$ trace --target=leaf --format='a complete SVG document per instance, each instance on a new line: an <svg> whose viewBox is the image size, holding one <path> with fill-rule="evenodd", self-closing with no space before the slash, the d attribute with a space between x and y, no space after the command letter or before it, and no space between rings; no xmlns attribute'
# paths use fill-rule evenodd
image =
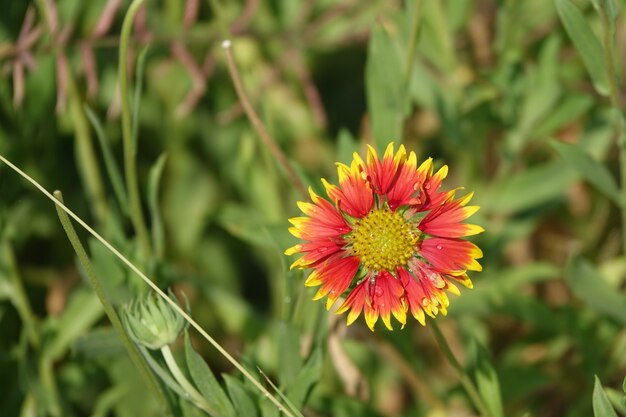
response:
<svg viewBox="0 0 626 417"><path fill-rule="evenodd" d="M73 353L80 356L91 360L96 359L117 357L125 353L124 347L117 333L111 328L98 328L94 329L87 334L76 339L73 345Z"/></svg>
<svg viewBox="0 0 626 417"><path fill-rule="evenodd" d="M148 202L152 223L151 227L153 244L156 253L158 257L162 257L164 253L165 242L163 221L160 209L159 198L159 193L160 183L165 164L167 160L167 154L163 153L159 157L150 170L149 175L147 192Z"/></svg>
<svg viewBox="0 0 626 417"><path fill-rule="evenodd" d="M46 346L44 350L47 357L53 360L57 359L64 355L72 342L79 336L83 334L103 316L104 312L103 308L98 298L94 292L87 288L83 287L73 293L69 303L58 322L54 322L54 326L58 331L50 343Z"/></svg>
<svg viewBox="0 0 626 417"><path fill-rule="evenodd" d="M320 348L316 348L309 357L307 361L298 374L293 385L288 386L287 396L297 408L302 408L305 403L307 396L311 389L320 379L322 367L322 356Z"/></svg>
<svg viewBox="0 0 626 417"><path fill-rule="evenodd" d="M222 417L236 417L237 415L233 406L228 397L216 379L213 373L202 357L195 351L191 344L188 333L185 333L185 353L189 372L196 386L212 409L216 410L218 415Z"/></svg>
<svg viewBox="0 0 626 417"><path fill-rule="evenodd" d="M402 70L403 66L401 61L397 36L397 30L395 38L381 25L377 25L371 32L368 50L368 56L365 71L368 108L374 139L379 151L383 151L386 147L387 143L391 141L402 142L403 119L408 109L408 97L404 84Z"/></svg>
<svg viewBox="0 0 626 417"><path fill-rule="evenodd" d="M570 262L566 269L565 274L566 279L573 293L591 308L601 313L609 316L626 325L626 298L610 286L599 272L594 267L590 262L580 257L575 257Z"/></svg>
<svg viewBox="0 0 626 417"><path fill-rule="evenodd" d="M355 139L351 133L346 129L340 129L337 139L336 160L340 162L347 163L352 159L353 153L359 151L359 143Z"/></svg>
<svg viewBox="0 0 626 417"><path fill-rule="evenodd" d="M297 329L293 324L286 322L281 322L278 327L278 352L280 364L278 371L278 375L281 386L285 387L289 387L296 382L296 377L302 366L302 360L300 356L300 335Z"/></svg>
<svg viewBox="0 0 626 417"><path fill-rule="evenodd" d="M243 384L238 380L227 374L223 375L226 384L227 390L231 399L238 416L254 417L258 417L258 412L254 402Z"/></svg>
<svg viewBox="0 0 626 417"><path fill-rule="evenodd" d="M556 141L553 141L551 144L563 159L572 168L578 172L590 183L597 189L615 202L619 206L623 205L620 198L620 191L614 178L609 171L604 165L590 157L583 149L576 145L571 145Z"/></svg>
<svg viewBox="0 0 626 417"><path fill-rule="evenodd" d="M489 410L489 415L495 417L504 417L502 401L498 377L490 361L488 353L481 344L476 341L474 342L475 352L475 362L473 365L473 373L477 386L479 392L486 406Z"/></svg>
<svg viewBox="0 0 626 417"><path fill-rule="evenodd" d="M549 202L563 196L568 185L577 179L577 173L569 168L568 164L563 161L554 161L540 166L528 168L517 175L506 178L492 190L492 195L487 197L483 205L485 211L494 212L517 212L529 209Z"/></svg>
<svg viewBox="0 0 626 417"><path fill-rule="evenodd" d="M556 0L556 7L560 18L569 36L580 54L589 74L591 76L594 87L598 93L606 96L609 93L604 61L603 48L595 35L587 23L584 16L576 6L569 0Z"/></svg>
<svg viewBox="0 0 626 417"><path fill-rule="evenodd" d="M596 374L595 379L592 399L594 415L596 417L618 417L615 411L611 405L599 379Z"/></svg>
<svg viewBox="0 0 626 417"><path fill-rule="evenodd" d="M106 134L97 116L89 106L85 104L84 106L84 110L96 134L103 158L106 170L112 185L114 193L117 199L123 213L129 214L127 196L121 174L118 166L115 160Z"/></svg>

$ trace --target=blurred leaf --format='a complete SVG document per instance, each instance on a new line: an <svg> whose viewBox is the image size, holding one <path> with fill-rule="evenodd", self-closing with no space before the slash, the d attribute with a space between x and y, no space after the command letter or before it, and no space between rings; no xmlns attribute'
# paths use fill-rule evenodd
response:
<svg viewBox="0 0 626 417"><path fill-rule="evenodd" d="M619 7L615 0L592 0L594 6L602 8L606 14L608 21L610 32L614 34L615 32L615 25L617 18L619 15Z"/></svg>
<svg viewBox="0 0 626 417"><path fill-rule="evenodd" d="M619 189L615 180L609 171L604 165L593 159L582 149L575 145L566 144L558 141L552 141L551 144L559 154L569 165L573 169L579 172L587 181L604 194L615 202L618 206L622 206Z"/></svg>
<svg viewBox="0 0 626 417"><path fill-rule="evenodd" d="M115 305L120 306L132 299L133 295L132 291L127 286L128 280L126 279L128 275L128 270L113 256L107 248L94 238L88 238L88 245L91 256L92 265L96 276L100 278L101 285L111 302Z"/></svg>
<svg viewBox="0 0 626 417"><path fill-rule="evenodd" d="M228 397L216 379L213 373L202 357L196 352L192 346L187 332L185 332L185 354L187 362L187 366L190 374L196 386L210 406L222 417L236 417L237 415L233 406Z"/></svg>
<svg viewBox="0 0 626 417"><path fill-rule="evenodd" d="M151 216L151 228L153 244L156 253L159 258L163 256L165 248L165 241L164 230L159 201L159 192L161 179L167 158L167 154L163 153L159 157L150 170L148 177L148 182L147 195L149 208Z"/></svg>
<svg viewBox="0 0 626 417"><path fill-rule="evenodd" d="M218 180L205 169L204 164L189 152L179 150L178 152L169 154L167 176L162 193L163 215L168 233L168 239L172 239L172 244L182 253L191 252L195 249L198 241L202 235L209 216L217 207L220 201Z"/></svg>
<svg viewBox="0 0 626 417"><path fill-rule="evenodd" d="M103 316L104 312L98 298L94 292L86 288L80 288L73 292L69 302L58 321L55 320L54 326L57 331L53 338L45 348L45 355L49 358L53 360L57 359L64 355L71 344L76 338L84 333Z"/></svg>
<svg viewBox="0 0 626 417"><path fill-rule="evenodd" d="M298 330L293 324L286 322L281 322L278 326L278 361L280 365L278 369L279 380L282 387L291 387L296 381L296 377L302 366L302 360L300 356L300 335Z"/></svg>
<svg viewBox="0 0 626 417"><path fill-rule="evenodd" d="M258 246L265 247L271 242L271 238L264 226L263 219L257 211L250 207L238 204L228 203L222 206L218 215L218 219L221 225L230 233L234 236L244 241Z"/></svg>
<svg viewBox="0 0 626 417"><path fill-rule="evenodd" d="M597 374L594 378L595 379L593 393L593 409L595 417L618 417L615 411L611 405L598 377L597 378Z"/></svg>
<svg viewBox="0 0 626 417"><path fill-rule="evenodd" d="M566 269L565 274L566 279L573 293L586 304L593 309L603 314L605 314L617 320L623 324L626 324L626 298L613 288L609 286L605 280L590 262L580 257L575 257L570 262Z"/></svg>
<svg viewBox="0 0 626 417"><path fill-rule="evenodd" d="M259 416L253 400L244 385L238 380L227 374L223 375L228 392L238 416L255 417Z"/></svg>
<svg viewBox="0 0 626 417"><path fill-rule="evenodd" d="M113 156L109 142L105 132L97 116L88 105L84 105L84 110L96 134L96 135L104 161L104 164L115 195L123 213L127 214L129 213L127 197L123 180L118 166Z"/></svg>
<svg viewBox="0 0 626 417"><path fill-rule="evenodd" d="M518 174L505 178L499 182L485 201L484 210L491 212L517 212L541 205L564 196L567 186L579 177L574 170L569 169L569 165L563 161L553 161L540 166L528 168Z"/></svg>
<svg viewBox="0 0 626 417"><path fill-rule="evenodd" d="M365 71L368 108L371 121L373 137L379 151L383 152L389 141L403 142L403 121L408 109L408 100L402 72L403 63L400 57L401 52L398 37L398 28L394 26L394 32L387 30L381 25L376 25L371 32L368 50L368 56Z"/></svg>
<svg viewBox="0 0 626 417"><path fill-rule="evenodd" d="M98 328L94 329L87 334L76 339L73 345L73 349L74 353L88 359L107 358L113 357L125 354L124 347L117 333L111 328Z"/></svg>
<svg viewBox="0 0 626 417"><path fill-rule="evenodd" d="M502 401L498 377L491 363L488 352L476 339L473 343L474 353L474 358L470 368L477 385L478 390L482 398L492 417L504 417Z"/></svg>
<svg viewBox="0 0 626 417"><path fill-rule="evenodd" d="M348 163L352 158L353 153L358 152L359 148L359 144L357 141L347 129L341 129L338 134L337 141L336 160L343 163Z"/></svg>
<svg viewBox="0 0 626 417"><path fill-rule="evenodd" d="M606 72L604 64L604 56L602 46L588 24L584 16L576 6L569 0L556 0L556 5L559 16L569 36L573 42L581 56L584 63L592 79L595 88L598 93L604 95L608 95L608 85L606 77Z"/></svg>
<svg viewBox="0 0 626 417"><path fill-rule="evenodd" d="M320 348L315 348L304 365L300 370L293 384L287 387L287 395L296 407L301 408L304 406L307 396L312 387L319 381L322 369L322 354Z"/></svg>
<svg viewBox="0 0 626 417"><path fill-rule="evenodd" d="M594 100L590 97L586 95L579 95L568 92L557 107L552 109L543 121L533 130L532 134L539 138L543 138L554 133L559 129L568 124L579 119L590 110L594 104Z"/></svg>

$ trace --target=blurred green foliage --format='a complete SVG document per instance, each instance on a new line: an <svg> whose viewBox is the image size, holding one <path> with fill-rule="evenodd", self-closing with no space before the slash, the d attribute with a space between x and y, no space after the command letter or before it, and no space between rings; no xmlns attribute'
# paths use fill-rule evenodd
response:
<svg viewBox="0 0 626 417"><path fill-rule="evenodd" d="M469 367L493 415L574 416L611 415L612 405L625 416L619 390L626 373L626 259L622 242L616 116L611 106L603 27L615 30L616 74L624 72L624 1L588 0L439 0L374 2L292 1L224 1L219 13L207 2L188 0L147 1L135 24L131 49L132 105L136 122L138 177L155 256L147 260L138 249L119 178L123 160L117 68L120 29L128 2L59 0L55 2L4 0L0 20L0 152L49 189L62 189L66 203L159 284L187 294L194 318L254 374L259 366L306 416L449 416L471 408L456 377L438 351L428 328L412 323L394 334L380 328L372 335L360 321L349 328L313 301L301 271L290 271L282 251L296 242L287 232L287 218L297 214L298 193L252 129L235 94L220 45L224 26L230 30L234 55L250 98L268 129L309 186L323 194L319 178L336 179L333 162L346 162L369 142L382 150L390 139L451 168L445 185L475 191L474 201L482 207L476 220L488 231L473 240L484 250L484 272L472 275L476 288L452 299L448 318L438 318L455 351ZM158 415L158 405L136 372L77 263L51 203L0 163L0 416ZM196 340L195 344L214 372L239 416L278 416L278 411L215 351ZM79 230L106 293L118 309L147 288L97 242ZM173 350L182 358L199 362L189 344L179 343ZM174 414L192 416L201 414L181 400ZM194 382L216 389L188 364ZM138 71L136 58L147 45L144 70ZM228 416L234 412L221 397Z"/></svg>

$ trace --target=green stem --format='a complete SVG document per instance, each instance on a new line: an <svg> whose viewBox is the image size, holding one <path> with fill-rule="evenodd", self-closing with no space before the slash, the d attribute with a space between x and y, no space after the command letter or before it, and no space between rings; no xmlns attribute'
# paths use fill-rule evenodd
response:
<svg viewBox="0 0 626 417"><path fill-rule="evenodd" d="M200 408L205 411L210 415L214 417L220 416L219 414L213 410L203 397L187 379L182 372L172 354L171 350L168 345L164 345L160 350L167 365L174 378L188 395L191 400Z"/></svg>
<svg viewBox="0 0 626 417"><path fill-rule="evenodd" d="M134 0L130 6L125 16L122 28L119 52L119 64L118 71L122 116L122 127L124 154L124 163L126 182L131 219L145 258L150 258L152 251L148 232L142 211L138 180L137 176L136 155L137 150L133 143L131 114L128 90L128 72L127 61L129 40L134 17L144 0Z"/></svg>
<svg viewBox="0 0 626 417"><path fill-rule="evenodd" d="M455 356L450 347L446 339L435 320L431 320L431 326L435 338L442 352L450 364L457 372L461 382L474 405L481 415L487 417L491 415L483 400L473 382L466 372L464 368Z"/></svg>
<svg viewBox="0 0 626 417"><path fill-rule="evenodd" d="M615 67L614 33L611 29L609 18L603 6L599 4L598 11L602 21L604 56L606 72L610 91L610 100L615 113L615 131L616 139L619 150L621 185L621 202L622 232L622 249L626 254L626 134L626 124L620 101L619 92L618 79Z"/></svg>
<svg viewBox="0 0 626 417"><path fill-rule="evenodd" d="M225 53L229 73L241 104L249 120L264 144L270 151L275 159L284 170L289 179L294 186L304 198L308 197L307 189L296 172L286 156L275 140L270 134L259 117L251 103L246 93L233 56L231 48L231 41L227 39L222 42L222 47Z"/></svg>
<svg viewBox="0 0 626 417"><path fill-rule="evenodd" d="M169 404L165 398L156 379L146 364L136 346L124 329L123 325L113 305L107 296L95 272L87 254L77 235L67 214L66 214L57 203L55 206L58 216L70 242L89 281L100 301L113 327L120 337L131 359L155 397L160 403L163 410L169 410ZM55 191L54 196L59 202L64 203L61 191Z"/></svg>
<svg viewBox="0 0 626 417"><path fill-rule="evenodd" d="M415 0L413 7L414 7L411 23L411 30L409 39L409 43L407 46L407 60L405 66L405 85L408 87L413 69L413 65L414 65L419 28L419 23L421 18L421 14L422 0Z"/></svg>
<svg viewBox="0 0 626 417"><path fill-rule="evenodd" d="M44 400L48 409L49 415L53 417L61 417L61 408L58 393L58 388L54 376L52 360L44 354L39 361L39 375L41 383L43 386L43 392Z"/></svg>

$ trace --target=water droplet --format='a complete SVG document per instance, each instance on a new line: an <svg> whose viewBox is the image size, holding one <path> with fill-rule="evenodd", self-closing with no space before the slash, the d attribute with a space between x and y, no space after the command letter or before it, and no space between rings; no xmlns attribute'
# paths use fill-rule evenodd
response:
<svg viewBox="0 0 626 417"><path fill-rule="evenodd" d="M328 251L328 248L326 247L320 247L317 249L318 253L324 253Z"/></svg>
<svg viewBox="0 0 626 417"><path fill-rule="evenodd" d="M444 247L440 244L437 244L436 247L438 250L442 250L443 248Z"/></svg>
<svg viewBox="0 0 626 417"><path fill-rule="evenodd" d="M374 296L380 297L382 296L384 292L382 288L377 286L376 285L374 293L376 295Z"/></svg>
<svg viewBox="0 0 626 417"><path fill-rule="evenodd" d="M431 185L429 181L428 183L424 184L424 188L425 190L429 190L431 187Z"/></svg>

